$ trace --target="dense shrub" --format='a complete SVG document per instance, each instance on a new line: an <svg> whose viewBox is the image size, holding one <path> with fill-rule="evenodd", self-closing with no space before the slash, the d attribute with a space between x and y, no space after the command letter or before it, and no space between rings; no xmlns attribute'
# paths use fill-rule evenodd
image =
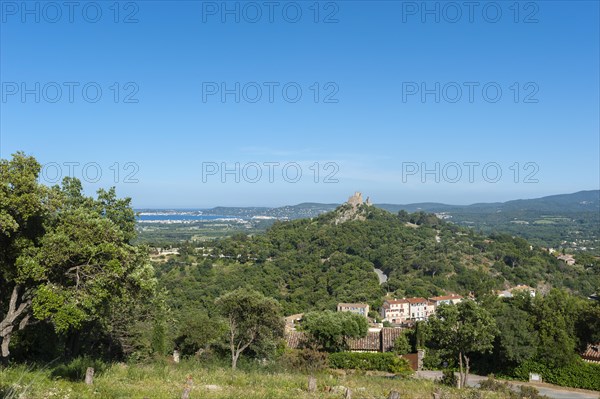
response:
<svg viewBox="0 0 600 399"><path fill-rule="evenodd" d="M442 376L439 381L441 384L449 386L456 387L458 383L458 380L454 371L447 369L443 371Z"/></svg>
<svg viewBox="0 0 600 399"><path fill-rule="evenodd" d="M347 369L368 370L385 371L394 373L407 375L413 373L407 360L399 357L392 353L373 353L351 352L337 352L329 355L329 365L333 368Z"/></svg>
<svg viewBox="0 0 600 399"><path fill-rule="evenodd" d="M99 375L107 368L106 364L99 360L88 358L90 357L79 357L66 364L60 365L56 367L52 370L51 375L54 378L60 378L75 381L83 381L88 367L94 368L95 375Z"/></svg>
<svg viewBox="0 0 600 399"><path fill-rule="evenodd" d="M507 398L514 399L543 399L548 397L540 395L538 390L534 387L523 385L520 386L518 391L515 392L507 382L500 382L495 380L493 376L489 376L487 380L481 381L479 387L482 390L497 392L504 394Z"/></svg>
<svg viewBox="0 0 600 399"><path fill-rule="evenodd" d="M587 363L581 360L564 367L556 368L548 367L542 364L531 361L525 362L514 370L514 377L524 380L528 380L530 372L539 373L542 377L543 381L553 384L570 387L594 390L600 390L600 364Z"/></svg>
<svg viewBox="0 0 600 399"><path fill-rule="evenodd" d="M443 366L442 359L438 350L428 348L425 352L425 356L423 360L423 368L427 370L440 370Z"/></svg>
<svg viewBox="0 0 600 399"><path fill-rule="evenodd" d="M325 352L318 351L313 348L307 348L299 350L289 350L284 353L280 360L285 369L311 373L326 368L328 363L328 354Z"/></svg>
<svg viewBox="0 0 600 399"><path fill-rule="evenodd" d="M488 377L488 379L480 382L479 387L480 389L485 390L497 392L508 393L510 392L510 387L507 382L501 382L496 380L493 375Z"/></svg>

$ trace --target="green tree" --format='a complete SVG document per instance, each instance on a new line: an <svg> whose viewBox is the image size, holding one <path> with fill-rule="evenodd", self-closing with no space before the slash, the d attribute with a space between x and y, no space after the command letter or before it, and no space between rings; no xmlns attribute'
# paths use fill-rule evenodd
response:
<svg viewBox="0 0 600 399"><path fill-rule="evenodd" d="M494 353L499 362L509 366L514 367L535 356L539 340L538 334L534 326L534 319L532 315L523 310L514 307L505 303L500 309L496 316L496 320L498 327L498 333L494 347Z"/></svg>
<svg viewBox="0 0 600 399"><path fill-rule="evenodd" d="M459 387L466 386L471 365L470 360L473 354L489 352L493 347L493 342L497 331L495 320L488 311L478 305L473 301L467 300L455 305L442 305L436 310L436 314L429 319L428 326L430 333L430 344L444 354L458 360L460 377Z"/></svg>
<svg viewBox="0 0 600 399"><path fill-rule="evenodd" d="M394 343L394 347L393 349L396 354L398 354L402 355L411 352L411 346L408 338L406 334L402 333L395 339Z"/></svg>
<svg viewBox="0 0 600 399"><path fill-rule="evenodd" d="M77 179L65 178L62 186L46 187L36 182L41 167L33 158L17 152L11 160L0 160L0 334L2 340L2 359L8 359L10 339L15 329L24 329L32 318L50 321L58 333L78 328L86 322L107 319L115 306L125 298L151 298L157 285L148 261L146 249L131 245L130 241L135 235L135 218L128 199L118 199L114 190L99 190L97 199L83 196L81 183Z"/></svg>
<svg viewBox="0 0 600 399"><path fill-rule="evenodd" d="M208 313L197 308L186 307L179 312L178 328L176 334L175 341L175 345L181 350L182 354L191 355L203 350L208 349L211 344L215 343L224 337L227 327L222 319L215 317L210 317Z"/></svg>
<svg viewBox="0 0 600 399"><path fill-rule="evenodd" d="M600 303L594 301L590 301L583 306L583 309L580 313L576 325L576 330L579 341L579 348L584 349L589 344L594 344L600 342Z"/></svg>
<svg viewBox="0 0 600 399"><path fill-rule="evenodd" d="M16 153L11 160L0 160L0 322L1 356L4 361L8 358L10 340L15 329L21 330L27 326L31 317L32 300L35 288L20 271L17 261L22 252L29 250L35 246L43 233L43 219L51 210L52 205L51 201L46 201L49 197L49 190L37 182L40 169L40 165L34 158L26 156L22 153Z"/></svg>
<svg viewBox="0 0 600 399"><path fill-rule="evenodd" d="M539 332L539 343L537 353L538 360L551 367L560 367L565 366L575 361L577 357L576 352L576 347L577 341L575 331L575 327L576 321L580 314L580 303L576 298L561 290L553 289L544 297L540 296L536 297L533 304L533 313L536 318L536 327Z"/></svg>
<svg viewBox="0 0 600 399"><path fill-rule="evenodd" d="M229 344L232 362L232 369L236 368L239 356L252 345L262 346L283 336L284 322L279 304L276 300L266 297L257 291L241 288L218 297L215 303L220 314L226 319L228 326Z"/></svg>
<svg viewBox="0 0 600 399"><path fill-rule="evenodd" d="M137 360L146 360L158 352L163 353L166 348L165 337L160 338L157 334L163 332L165 323L168 325L170 321L168 317L170 312L166 305L166 291L152 291L142 299L139 295L130 295L126 297L122 297L120 301L112 306L110 314L100 321L102 329L107 332L112 339L118 343L123 356Z"/></svg>
<svg viewBox="0 0 600 399"><path fill-rule="evenodd" d="M346 350L348 346L347 339L365 337L368 331L368 326L367 319L363 316L348 312L334 312L330 310L320 312L314 311L304 315L301 325L301 329L309 335L311 341L322 349L328 352L334 352Z"/></svg>

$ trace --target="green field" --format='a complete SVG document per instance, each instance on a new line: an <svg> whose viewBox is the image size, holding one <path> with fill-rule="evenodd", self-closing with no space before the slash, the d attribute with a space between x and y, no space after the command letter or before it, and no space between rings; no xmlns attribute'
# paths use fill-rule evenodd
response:
<svg viewBox="0 0 600 399"><path fill-rule="evenodd" d="M178 364L157 364L139 365L115 364L96 377L92 386L58 377L52 377L52 370L32 370L21 366L0 370L0 397L9 398L36 399L40 398L83 399L93 398L104 399L141 399L145 398L160 399L172 399L181 397L188 377L192 377L193 385L190 398L219 398L223 399L240 398L249 399L282 398L342 398L344 387L351 388L354 398L387 398L390 391L395 390L401 393L403 399L431 398L436 389L442 390L444 398L502 398L501 394L471 389L459 390L434 384L433 382L413 378L397 379L384 375L348 374L337 371L325 371L317 374L317 392L311 394L307 390L308 377L303 374L284 371L276 366L253 366L233 372L229 368L204 366L193 360L188 360Z"/></svg>

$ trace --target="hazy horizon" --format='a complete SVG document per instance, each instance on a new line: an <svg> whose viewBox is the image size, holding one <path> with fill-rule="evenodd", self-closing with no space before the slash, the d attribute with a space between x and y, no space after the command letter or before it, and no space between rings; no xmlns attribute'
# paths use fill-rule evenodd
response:
<svg viewBox="0 0 600 399"><path fill-rule="evenodd" d="M310 200L271 205L252 204L248 205L240 204L236 204L228 205L218 204L210 206L184 207L154 206L133 206L137 210L173 210L177 211L194 210L207 210L218 207L244 208L245 207L270 208L274 208L315 203L313 204L336 205L341 204L347 201L348 197L354 193L349 193L343 200L327 202L315 201ZM600 189L586 189L573 192L565 193L555 193L541 196L531 197L513 198L501 201L492 201L461 203L450 203L442 201L432 200L409 202L400 202L378 201L374 199L367 193L362 193L365 200L368 196L372 200L375 205L381 204L396 205L409 205L431 203L437 203L452 206L464 206L487 203L502 203L517 200L529 200L542 198L551 196L576 194L582 192L587 192L600 191Z"/></svg>

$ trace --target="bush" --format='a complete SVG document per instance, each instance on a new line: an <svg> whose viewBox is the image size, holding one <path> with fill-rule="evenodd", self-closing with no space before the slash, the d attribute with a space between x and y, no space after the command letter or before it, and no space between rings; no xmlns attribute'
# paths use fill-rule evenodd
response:
<svg viewBox="0 0 600 399"><path fill-rule="evenodd" d="M411 351L411 347L407 336L404 332L398 336L394 342L394 347L393 349L394 353L401 355L409 353Z"/></svg>
<svg viewBox="0 0 600 399"><path fill-rule="evenodd" d="M519 389L519 392L515 393L511 393L511 398L518 399L542 399L547 398L547 396L541 395L540 395L538 390L536 388L529 386L522 385Z"/></svg>
<svg viewBox="0 0 600 399"><path fill-rule="evenodd" d="M439 352L433 349L426 349L425 356L423 360L423 368L429 370L437 370L442 368L442 359L440 356Z"/></svg>
<svg viewBox="0 0 600 399"><path fill-rule="evenodd" d="M73 381L83 381L85 378L86 371L88 367L94 368L94 374L98 375L105 371L107 367L106 364L99 360L86 357L79 357L66 364L60 365L53 369L51 373L51 377L56 378L61 378Z"/></svg>
<svg viewBox="0 0 600 399"><path fill-rule="evenodd" d="M347 369L368 370L383 371L407 375L413 373L407 360L399 357L392 353L372 353L350 352L337 352L329 355L329 364L331 368Z"/></svg>
<svg viewBox="0 0 600 399"><path fill-rule="evenodd" d="M443 371L442 376L439 382L444 385L453 387L457 387L458 383L458 380L456 376L454 371L447 369Z"/></svg>
<svg viewBox="0 0 600 399"><path fill-rule="evenodd" d="M506 382L500 382L494 379L494 375L488 377L488 379L480 382L479 389L484 390L498 392L503 394L507 397L511 399L543 399L548 397L539 394L539 391L535 388L530 386L522 385L519 387L519 391L516 392L511 389L510 385Z"/></svg>
<svg viewBox="0 0 600 399"><path fill-rule="evenodd" d="M579 360L567 366L558 368L551 368L539 363L531 361L527 361L522 364L513 371L513 376L522 380L528 380L530 372L537 373L541 375L544 382L562 386L593 390L600 390L600 364L587 363L581 360Z"/></svg>
<svg viewBox="0 0 600 399"><path fill-rule="evenodd" d="M490 391L499 392L507 394L511 392L510 386L505 382L500 382L496 380L493 375L488 377L488 379L480 382L479 387L480 389Z"/></svg>
<svg viewBox="0 0 600 399"><path fill-rule="evenodd" d="M289 350L285 352L281 358L281 361L286 369L310 373L321 370L327 367L328 361L328 353L318 351L313 348L306 348L301 350Z"/></svg>

